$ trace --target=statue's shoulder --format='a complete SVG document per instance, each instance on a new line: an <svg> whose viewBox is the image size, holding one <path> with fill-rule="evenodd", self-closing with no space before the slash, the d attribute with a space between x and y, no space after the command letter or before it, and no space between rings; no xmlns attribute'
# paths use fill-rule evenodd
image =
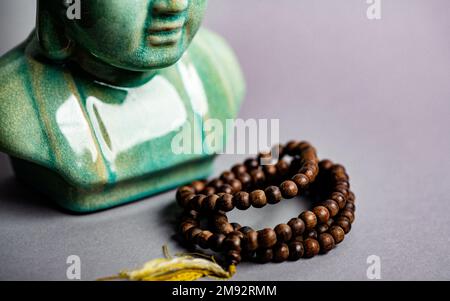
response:
<svg viewBox="0 0 450 301"><path fill-rule="evenodd" d="M197 68L201 72L208 73L207 77L216 89L221 86L229 96L238 110L245 94L245 80L237 57L232 49L225 40L225 39L213 32L204 28L201 28L194 39L189 49L188 54L192 59Z"/></svg>
<svg viewBox="0 0 450 301"><path fill-rule="evenodd" d="M18 158L30 158L34 161L45 164L49 159L48 155L49 151L39 118L36 105L33 99L32 82L39 80L34 74L30 73L30 59L26 54L27 41L23 44L12 50L0 58L0 150Z"/></svg>

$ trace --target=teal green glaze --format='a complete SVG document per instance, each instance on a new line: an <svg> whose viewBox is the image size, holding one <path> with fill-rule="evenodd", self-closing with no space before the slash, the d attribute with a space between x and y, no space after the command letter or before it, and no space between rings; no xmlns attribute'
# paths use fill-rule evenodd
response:
<svg viewBox="0 0 450 301"><path fill-rule="evenodd" d="M201 126L204 121L213 118L223 121L236 116L244 94L244 81L236 58L223 39L204 29L199 29L206 0L95 0L83 2L81 20L67 20L59 0L39 1L37 28L23 44L0 58L0 150L11 156L14 169L18 177L51 197L63 207L78 212L89 212L108 208L163 191L194 179L206 177L210 172L214 155L209 152L175 154L172 148L172 141L186 125L191 125L195 141L202 144L206 135Z"/></svg>

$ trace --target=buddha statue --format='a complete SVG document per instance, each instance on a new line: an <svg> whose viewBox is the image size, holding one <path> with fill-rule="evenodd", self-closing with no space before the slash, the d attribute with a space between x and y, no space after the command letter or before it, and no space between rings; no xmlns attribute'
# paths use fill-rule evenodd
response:
<svg viewBox="0 0 450 301"><path fill-rule="evenodd" d="M81 0L80 18L68 18L68 4L66 0L38 0L37 27L23 43L0 58L0 151L9 155L17 178L55 201L64 208L77 212L93 212L137 200L172 188L195 179L207 177L211 171L214 153L209 151L174 153L172 141L186 125L199 124L192 133L192 141L204 142L206 130L200 125L207 119L225 120L235 118L244 95L244 82L239 65L232 51L222 38L200 26L207 0Z"/></svg>

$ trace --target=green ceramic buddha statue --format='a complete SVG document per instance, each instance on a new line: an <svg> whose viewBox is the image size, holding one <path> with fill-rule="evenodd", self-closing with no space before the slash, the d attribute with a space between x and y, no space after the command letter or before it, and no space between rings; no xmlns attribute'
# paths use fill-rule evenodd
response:
<svg viewBox="0 0 450 301"><path fill-rule="evenodd" d="M80 18L69 19L67 0L38 0L37 27L24 43L0 58L0 150L9 155L17 177L45 194L67 209L78 212L91 212L130 202L171 188L194 179L206 177L210 172L214 155L209 152L175 154L172 149L172 141L185 125L199 123L211 118L224 121L236 117L244 92L244 83L239 65L233 53L221 37L200 27L207 0L81 0ZM198 125L192 133L193 141L203 141L205 136L204 128Z"/></svg>

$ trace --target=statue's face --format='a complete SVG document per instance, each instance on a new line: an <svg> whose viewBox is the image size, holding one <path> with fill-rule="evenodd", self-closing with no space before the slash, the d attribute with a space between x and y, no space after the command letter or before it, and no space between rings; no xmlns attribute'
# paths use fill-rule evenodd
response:
<svg viewBox="0 0 450 301"><path fill-rule="evenodd" d="M117 67L130 70L144 71L149 69L165 67L174 64L186 50L200 26L207 0L81 0L81 20L72 20L65 18L67 33L75 42L101 60Z"/></svg>

